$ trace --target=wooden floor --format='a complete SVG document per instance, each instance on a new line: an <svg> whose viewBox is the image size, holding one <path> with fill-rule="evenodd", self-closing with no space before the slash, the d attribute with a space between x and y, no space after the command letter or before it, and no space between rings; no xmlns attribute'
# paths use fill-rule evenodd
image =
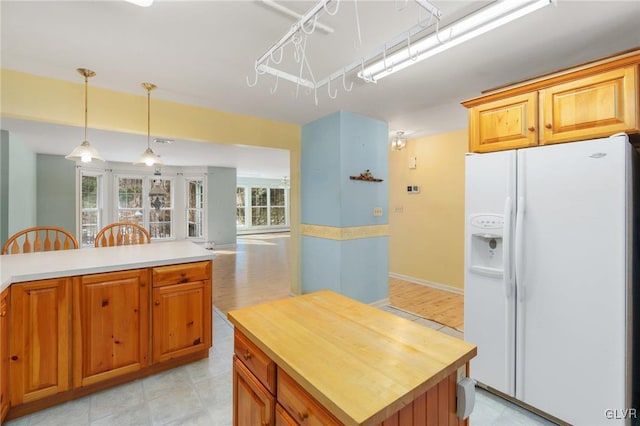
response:
<svg viewBox="0 0 640 426"><path fill-rule="evenodd" d="M400 309L416 314L420 316L443 324L460 331L464 330L464 296L419 284L412 283L394 278L389 278L389 297L391 305Z"/></svg>
<svg viewBox="0 0 640 426"><path fill-rule="evenodd" d="M214 305L225 314L231 310L285 298L290 296L289 256L289 233L238 236L236 247L227 249L217 247L214 265ZM463 296L421 285L411 283L390 277L389 298L392 306L462 331L463 327Z"/></svg>
<svg viewBox="0 0 640 426"><path fill-rule="evenodd" d="M289 233L279 233L275 234L263 234L239 236L235 248L215 250L216 257L214 263L214 305L225 314L230 310L241 308L284 298L289 297L290 293L289 260Z"/></svg>

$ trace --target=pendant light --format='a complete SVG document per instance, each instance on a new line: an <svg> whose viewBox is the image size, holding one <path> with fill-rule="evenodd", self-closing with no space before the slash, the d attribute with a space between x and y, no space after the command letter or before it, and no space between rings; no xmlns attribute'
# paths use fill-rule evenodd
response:
<svg viewBox="0 0 640 426"><path fill-rule="evenodd" d="M136 164L145 164L148 166L161 165L162 163L159 157L153 151L150 147L150 92L158 87L151 83L141 83L142 87L147 91L147 110L148 114L147 143L147 148L141 156Z"/></svg>
<svg viewBox="0 0 640 426"><path fill-rule="evenodd" d="M95 71L83 68L78 68L77 70L85 79L85 95L84 104L85 108L84 113L84 141L78 146L68 155L64 158L75 161L79 160L86 163L90 162L93 160L105 161L101 156L96 149L92 147L87 139L87 131L88 101L87 95L88 87L88 79L96 75Z"/></svg>

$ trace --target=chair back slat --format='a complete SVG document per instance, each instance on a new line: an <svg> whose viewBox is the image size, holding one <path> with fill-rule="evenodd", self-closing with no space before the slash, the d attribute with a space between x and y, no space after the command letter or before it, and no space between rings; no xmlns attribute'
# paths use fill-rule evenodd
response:
<svg viewBox="0 0 640 426"><path fill-rule="evenodd" d="M25 234L25 237L23 245L23 253L30 253L32 250L32 246L29 239L29 234Z"/></svg>
<svg viewBox="0 0 640 426"><path fill-rule="evenodd" d="M79 246L76 238L68 231L62 228L47 226L39 226L25 229L16 233L9 238L2 248L2 254L13 254L26 253L66 249L77 249ZM60 238L65 238L65 244L61 248ZM52 244L51 233L55 238Z"/></svg>
<svg viewBox="0 0 640 426"><path fill-rule="evenodd" d="M138 224L126 222L118 222L106 226L99 231L95 239L95 246L98 247L115 246L150 243L150 234L145 228Z"/></svg>

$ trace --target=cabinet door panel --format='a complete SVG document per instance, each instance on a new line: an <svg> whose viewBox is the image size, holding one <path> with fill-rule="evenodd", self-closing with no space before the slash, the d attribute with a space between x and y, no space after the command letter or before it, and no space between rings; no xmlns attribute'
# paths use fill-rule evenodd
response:
<svg viewBox="0 0 640 426"><path fill-rule="evenodd" d="M275 426L298 426L298 424L284 408L278 403L276 403L275 418Z"/></svg>
<svg viewBox="0 0 640 426"><path fill-rule="evenodd" d="M8 336L9 326L8 322L9 306L9 287L0 295L0 424L8 413L9 405L9 343Z"/></svg>
<svg viewBox="0 0 640 426"><path fill-rule="evenodd" d="M209 281L199 281L190 283L153 288L153 361L158 362L207 349L211 346L211 333L210 320L207 313L211 311L211 287Z"/></svg>
<svg viewBox="0 0 640 426"><path fill-rule="evenodd" d="M544 132L543 137L544 144L609 136L615 133L631 130L637 127L636 96L634 92L637 82L636 67L627 67L551 87L540 92L543 113L542 124Z"/></svg>
<svg viewBox="0 0 640 426"><path fill-rule="evenodd" d="M84 276L78 284L74 295L76 316L74 320L74 356L74 385L83 386L118 375L138 370L147 364L148 340L148 320L147 316L148 292L147 281L149 273L145 270L130 271Z"/></svg>
<svg viewBox="0 0 640 426"><path fill-rule="evenodd" d="M510 98L487 103L473 108L469 112L470 148L471 152L485 152L526 147L537 145L537 131L536 127L537 107L537 91L529 94L514 96Z"/></svg>
<svg viewBox="0 0 640 426"><path fill-rule="evenodd" d="M35 400L67 390L69 386L69 340L70 322L68 298L71 280L67 278L13 284L11 291L11 304L13 308L10 312L11 333L10 338L10 380L11 406Z"/></svg>
<svg viewBox="0 0 640 426"><path fill-rule="evenodd" d="M274 421L275 399L257 379L251 375L249 371L238 358L234 356L233 367L233 426L255 425L266 426L274 426Z"/></svg>

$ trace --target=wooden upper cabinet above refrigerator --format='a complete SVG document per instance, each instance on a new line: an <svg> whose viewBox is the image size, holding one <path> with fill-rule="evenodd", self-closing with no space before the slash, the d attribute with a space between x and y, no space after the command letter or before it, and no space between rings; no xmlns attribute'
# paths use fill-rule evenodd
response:
<svg viewBox="0 0 640 426"><path fill-rule="evenodd" d="M483 96L462 103L469 111L469 151L478 153L504 150L606 137L619 132L640 133L640 89L638 74L640 55L639 50L524 82L517 85L490 92Z"/></svg>

